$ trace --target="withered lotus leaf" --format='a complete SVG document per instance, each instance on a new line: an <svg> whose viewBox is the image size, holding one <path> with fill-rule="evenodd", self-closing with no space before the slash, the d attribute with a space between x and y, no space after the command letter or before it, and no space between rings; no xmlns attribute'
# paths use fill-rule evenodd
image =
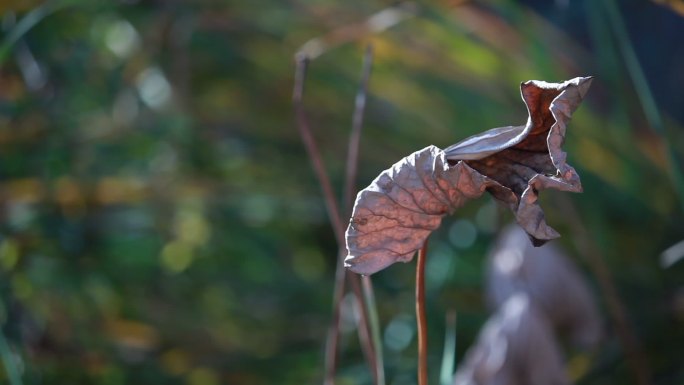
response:
<svg viewBox="0 0 684 385"><path fill-rule="evenodd" d="M529 81L521 84L521 93L529 114L528 122L523 126L511 126L492 129L466 139L443 150L431 145L404 158L382 173L366 188L358 193L346 235L347 256L344 265L359 274L372 274L396 262L408 262L433 230L440 226L442 217L452 213L469 199L477 198L486 191L509 206L515 214L517 221L537 246L560 235L546 224L543 211L537 203L538 192L547 188L576 192L581 192L580 179L574 169L566 163L566 154L560 149L565 137L566 125L590 86L591 77L579 77L562 83L550 83L539 81Z"/></svg>

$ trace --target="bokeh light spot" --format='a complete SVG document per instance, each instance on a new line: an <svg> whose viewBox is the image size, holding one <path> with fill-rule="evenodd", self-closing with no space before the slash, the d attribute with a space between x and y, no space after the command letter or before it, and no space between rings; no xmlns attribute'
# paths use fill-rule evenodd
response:
<svg viewBox="0 0 684 385"><path fill-rule="evenodd" d="M477 237L477 230L475 226L470 221L463 219L459 220L456 220L451 226L449 230L449 239L454 246L458 248L463 249L467 248L473 245Z"/></svg>
<svg viewBox="0 0 684 385"><path fill-rule="evenodd" d="M175 223L175 231L178 238L180 241L193 245L202 245L207 241L210 235L210 227L209 225L200 211L183 210L176 216Z"/></svg>
<svg viewBox="0 0 684 385"><path fill-rule="evenodd" d="M414 336L414 327L410 317L406 315L399 315L392 320L385 329L384 336L384 344L390 349L396 351L401 351L407 348Z"/></svg>
<svg viewBox="0 0 684 385"><path fill-rule="evenodd" d="M135 29L128 21L121 19L114 21L107 27L105 38L105 43L110 50L116 55L121 58L126 58L138 48L140 44L140 40Z"/></svg>
<svg viewBox="0 0 684 385"><path fill-rule="evenodd" d="M138 91L143 102L151 108L156 109L160 109L164 107L170 102L172 94L172 90L171 86L161 70L155 67L151 67L143 71L137 78L137 83Z"/></svg>
<svg viewBox="0 0 684 385"><path fill-rule="evenodd" d="M163 248L161 254L161 263L164 268L173 273L178 273L187 269L192 262L193 258L193 248L190 244L180 241L172 241Z"/></svg>
<svg viewBox="0 0 684 385"><path fill-rule="evenodd" d="M453 260L456 255L455 251L447 244L443 243L436 243L434 250L426 262L426 285L428 290L435 290L440 288L445 282L451 273L454 264Z"/></svg>

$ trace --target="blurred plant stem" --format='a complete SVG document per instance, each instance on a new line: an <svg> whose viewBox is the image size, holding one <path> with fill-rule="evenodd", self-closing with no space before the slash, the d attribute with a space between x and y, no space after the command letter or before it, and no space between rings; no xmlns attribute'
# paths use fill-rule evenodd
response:
<svg viewBox="0 0 684 385"><path fill-rule="evenodd" d="M629 320L623 303L617 291L614 280L598 246L594 242L589 232L578 214L579 210L568 197L560 196L558 200L558 206L563 213L575 236L575 243L578 250L586 259L593 273L596 278L612 319L616 327L617 335L624 350L628 365L633 373L638 385L651 385L651 373L645 356L641 350L638 340Z"/></svg>
<svg viewBox="0 0 684 385"><path fill-rule="evenodd" d="M374 292L371 278L363 275L361 279L368 317L371 335L373 342L375 357L375 371L374 376L377 384L381 385L385 385L384 360L382 349L381 332Z"/></svg>
<svg viewBox="0 0 684 385"><path fill-rule="evenodd" d="M312 60L341 45L349 42L361 40L368 36L379 33L396 25L407 19L414 17L418 13L417 4L411 1L402 1L385 8L373 14L365 20L360 22L341 26L335 28L323 36L316 37L304 43L299 49L299 53ZM337 25L337 21L329 20L331 25Z"/></svg>
<svg viewBox="0 0 684 385"><path fill-rule="evenodd" d="M356 188L356 179L358 167L358 158L361 133L367 96L368 85L373 61L373 47L369 44L366 49L364 59L360 85L355 100L355 106L353 114L352 127L349 138L344 195L345 214L351 215Z"/></svg>
<svg viewBox="0 0 684 385"><path fill-rule="evenodd" d="M456 313L453 308L446 313L445 333L444 344L440 374L440 385L451 385L453 381L456 349Z"/></svg>
<svg viewBox="0 0 684 385"><path fill-rule="evenodd" d="M342 310L341 305L345 290L345 276L350 282L359 311L358 332L363 351L376 384L384 385L384 373L379 333L380 333L370 277L363 277L363 286L359 276L345 270L343 262L346 254L343 222L333 190L319 151L310 129L307 117L303 107L303 91L309 58L301 52L296 55L295 87L293 97L299 132L307 151L322 189L328 213L340 250L336 263L335 286L333 297L333 314L326 342L325 357L325 373L324 384L334 385L337 363L338 345L341 315ZM364 57L361 85L357 95L348 152L345 186L345 204L349 210L354 189L358 159L358 151L368 84L372 62L372 50L369 46ZM371 320L369 325L369 312Z"/></svg>
<svg viewBox="0 0 684 385"><path fill-rule="evenodd" d="M356 185L358 166L358 158L368 87L373 61L373 46L369 44L366 49L364 56L360 85L355 100L355 105L352 120L352 127L349 139L343 200L346 217L350 217L352 212L354 198L357 190ZM376 384L385 385L384 370L384 363L380 333L379 321L371 278L367 276L361 276L361 291L366 304L360 303L361 311L366 313L363 319L368 321L369 333L372 340L370 344L374 357L368 359L374 369L373 375ZM358 283L358 279L352 279L352 283ZM341 245L345 251L344 243ZM346 256L342 255L342 259Z"/></svg>
<svg viewBox="0 0 684 385"><path fill-rule="evenodd" d="M426 257L428 246L427 238L418 253L416 272L416 315L418 335L418 385L428 385L427 355L427 323L425 311L425 269Z"/></svg>
<svg viewBox="0 0 684 385"><path fill-rule="evenodd" d="M25 34L46 17L55 12L66 7L79 4L80 0L56 0L46 2L27 13L19 22L17 22L5 37L0 45L0 65L2 65L7 59L15 43L21 39Z"/></svg>
<svg viewBox="0 0 684 385"><path fill-rule="evenodd" d="M300 136L303 142L321 188L323 190L324 200L330 221L336 238L339 243L343 245L344 237L344 230L340 219L340 215L330 180L324 166L320 152L311 132L306 114L303 107L303 95L306 73L309 61L307 57L299 55L296 59L295 86L293 97L295 108L295 112Z"/></svg>
<svg viewBox="0 0 684 385"><path fill-rule="evenodd" d="M604 5L608 21L618 42L619 50L637 93L638 98L649 126L664 140L663 146L667 149L668 171L673 185L678 196L681 208L684 212L684 177L672 144L673 140L665 124L643 70L630 39L618 6L614 0L608 0L599 3Z"/></svg>

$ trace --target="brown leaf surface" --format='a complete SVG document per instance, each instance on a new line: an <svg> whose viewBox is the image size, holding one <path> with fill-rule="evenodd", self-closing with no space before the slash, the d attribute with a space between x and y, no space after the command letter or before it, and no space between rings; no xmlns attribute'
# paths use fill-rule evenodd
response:
<svg viewBox="0 0 684 385"><path fill-rule="evenodd" d="M546 224L543 212L537 203L538 191L548 188L579 192L581 188L579 177L573 168L565 163L566 155L560 148L564 139L567 122L587 91L592 78L574 78L561 84L531 81L521 84L521 93L529 113L527 125L495 128L464 140L443 151L431 145L408 156L381 173L369 186L358 194L346 236L348 255L344 264L357 273L372 274L395 262L408 262L421 246L431 231L438 227L443 216L452 213L468 199L476 198L488 191L515 211L518 223L524 228L536 244L558 237L558 233Z"/></svg>

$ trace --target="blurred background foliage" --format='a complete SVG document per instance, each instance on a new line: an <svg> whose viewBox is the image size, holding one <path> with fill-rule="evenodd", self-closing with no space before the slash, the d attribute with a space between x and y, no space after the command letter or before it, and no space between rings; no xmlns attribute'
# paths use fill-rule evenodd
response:
<svg viewBox="0 0 684 385"><path fill-rule="evenodd" d="M593 285L609 335L597 353L566 352L571 376L578 384L634 383L580 242L592 242L608 265L653 375L653 384L684 383L684 263L661 264L661 252L684 238L682 179L684 103L684 21L681 1L521 1L503 0L418 2L301 0L216 1L22 1L1 2L0 91L0 315L4 337L0 339L5 379L20 377L24 384L291 384L321 382L323 344L330 317L336 247L317 184L296 131L292 112L293 56L301 47L313 54L304 101L333 182L341 190L348 134L364 48L372 43L375 56L361 150L359 187L403 156L431 144L444 147L486 128L522 123L527 116L517 86L527 79L560 81L584 74L597 77L587 99L572 120L565 148L583 179L585 193L569 197L589 235L578 234L549 191L543 203L551 224L564 235L559 242L574 258ZM512 218L487 198L467 205L432 237L427 269L431 377L437 380L447 310L458 313L456 361L460 360L489 314L483 297L484 257L498 229ZM414 384L416 362L412 264L401 264L374 275L389 385ZM343 322L339 384L371 384L356 336L353 316L348 312Z"/></svg>

